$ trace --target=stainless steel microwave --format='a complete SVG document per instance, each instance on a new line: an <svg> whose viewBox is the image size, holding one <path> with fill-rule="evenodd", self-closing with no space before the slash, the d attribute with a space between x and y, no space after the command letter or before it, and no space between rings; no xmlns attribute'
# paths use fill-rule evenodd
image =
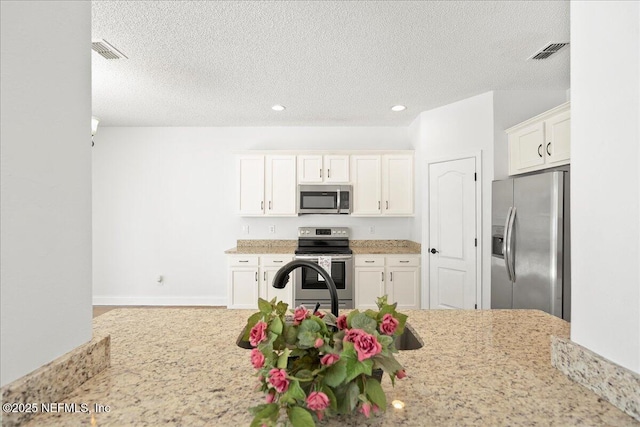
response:
<svg viewBox="0 0 640 427"><path fill-rule="evenodd" d="M309 214L351 214L352 199L352 185L298 185L298 194L297 201L298 215Z"/></svg>

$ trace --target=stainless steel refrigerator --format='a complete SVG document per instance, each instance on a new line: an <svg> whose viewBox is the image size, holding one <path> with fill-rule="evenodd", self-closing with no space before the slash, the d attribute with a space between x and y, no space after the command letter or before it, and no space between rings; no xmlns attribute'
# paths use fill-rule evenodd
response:
<svg viewBox="0 0 640 427"><path fill-rule="evenodd" d="M491 308L538 309L570 321L571 286L570 253L569 171L554 171L496 181L492 184L492 246L491 269Z"/></svg>

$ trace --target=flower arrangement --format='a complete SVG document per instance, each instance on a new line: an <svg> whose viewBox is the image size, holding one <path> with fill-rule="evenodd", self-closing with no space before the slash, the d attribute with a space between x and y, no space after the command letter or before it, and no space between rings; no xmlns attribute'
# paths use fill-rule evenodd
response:
<svg viewBox="0 0 640 427"><path fill-rule="evenodd" d="M266 394L266 403L251 408L254 418L251 427L276 426L283 411L294 427L315 426L315 420L321 420L326 416L359 412L366 416L386 409L386 397L380 384L383 371L388 373L392 383L406 376L405 371L392 354L397 352L394 341L404 330L407 316L396 311L396 304L388 304L385 296L378 299L377 303L379 310L352 311L347 315L336 317L330 313L311 312L303 306L294 308L292 322L286 319L288 305L283 302L259 300L259 312L249 317L243 336L254 347L251 352L251 361L259 380L259 389Z"/></svg>

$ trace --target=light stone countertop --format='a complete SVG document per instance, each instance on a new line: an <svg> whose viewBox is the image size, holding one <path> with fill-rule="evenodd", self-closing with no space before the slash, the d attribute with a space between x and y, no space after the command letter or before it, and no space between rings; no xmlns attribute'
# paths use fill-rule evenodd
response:
<svg viewBox="0 0 640 427"><path fill-rule="evenodd" d="M592 392L573 382L550 365L550 336L569 337L569 324L544 312L532 310L408 310L409 322L425 342L424 348L399 353L398 358L409 374L392 388L388 377L383 378L382 384L389 402L395 399L403 400L407 406L401 411L388 406L386 412L370 420L360 415L328 420L322 426L493 426L550 425L561 426L584 425L630 426L640 424ZM111 366L73 392L64 402L110 405L110 412L93 414L97 426L248 426L253 418L246 408L264 402L262 394L254 390L257 383L247 350L236 347L235 341L252 310L229 310L217 308L124 308L111 311L94 319L94 334L111 334ZM82 413L53 413L37 415L26 426L67 426L90 425L90 415Z"/></svg>
<svg viewBox="0 0 640 427"><path fill-rule="evenodd" d="M421 245L415 242L406 240L351 240L349 243L354 255L355 254L421 254ZM293 254L297 246L297 240L238 240L238 246L225 251L225 254L236 255L252 254L256 255L265 254Z"/></svg>

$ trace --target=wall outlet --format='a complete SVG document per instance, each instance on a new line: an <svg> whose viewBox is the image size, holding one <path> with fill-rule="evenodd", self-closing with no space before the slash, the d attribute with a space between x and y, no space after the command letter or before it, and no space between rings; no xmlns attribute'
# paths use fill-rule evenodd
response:
<svg viewBox="0 0 640 427"><path fill-rule="evenodd" d="M269 233L274 234L275 232L275 225L270 225L269 228Z"/></svg>
<svg viewBox="0 0 640 427"><path fill-rule="evenodd" d="M375 234L375 226L369 226L369 234Z"/></svg>
<svg viewBox="0 0 640 427"><path fill-rule="evenodd" d="M242 233L245 234L249 234L249 225L243 225L242 228Z"/></svg>

